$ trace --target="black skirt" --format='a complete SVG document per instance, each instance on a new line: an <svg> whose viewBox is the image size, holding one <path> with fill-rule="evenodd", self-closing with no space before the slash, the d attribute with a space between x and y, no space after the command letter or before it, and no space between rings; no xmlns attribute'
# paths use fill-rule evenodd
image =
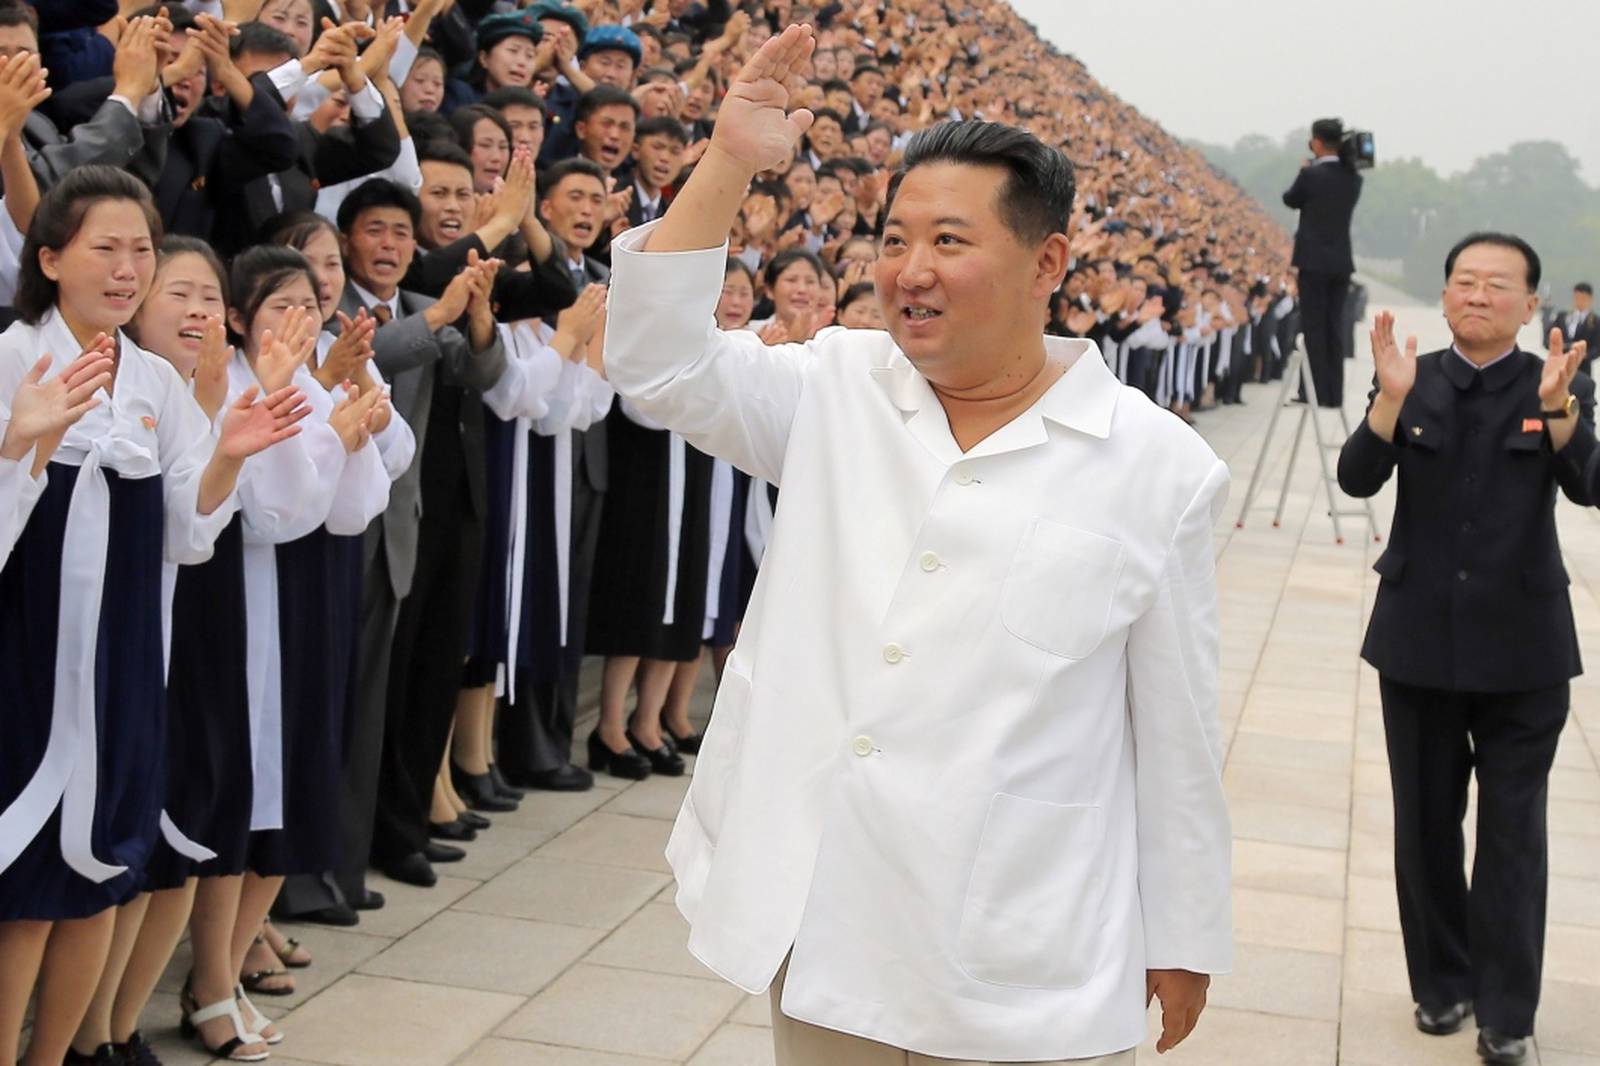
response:
<svg viewBox="0 0 1600 1066"><path fill-rule="evenodd" d="M683 494L672 625L663 624L668 583L670 431L647 429L628 419L619 405L608 414L609 482L600 528L592 587L586 652L606 656L633 656L672 661L691 661L699 656L704 622L709 552L709 507L713 460L686 444Z"/></svg>
<svg viewBox="0 0 1600 1066"><path fill-rule="evenodd" d="M276 547L282 702L282 828L252 833L249 868L260 876L282 876L325 872L337 868L342 857L341 787L360 594L361 537L338 537L321 528L304 537Z"/></svg>
<svg viewBox="0 0 1600 1066"><path fill-rule="evenodd" d="M503 421L485 406L484 412L487 506L484 547L468 642L467 662L463 670L463 687L474 688L494 683L508 656L509 628L509 603L507 582L511 559L511 504L515 445L519 428L516 421Z"/></svg>
<svg viewBox="0 0 1600 1066"><path fill-rule="evenodd" d="M164 503L162 477L129 479L105 469L109 493L109 533L95 660L95 695L97 790L92 818L91 851L98 861L128 867L125 872L98 884L76 873L62 857L60 805L0 877L0 920L78 920L127 901L138 893L157 839L164 796L165 745L162 602ZM51 462L48 482L0 576L0 810L7 809L31 780L44 755L52 723L63 542L69 506L79 467Z"/></svg>
<svg viewBox="0 0 1600 1066"><path fill-rule="evenodd" d="M158 843L146 877L146 891L180 888L188 878L238 875L246 868L249 847L252 793L252 767L246 661L247 632L241 518L237 515L217 539L212 557L202 564L178 567L172 610L170 659L167 679L166 812L183 835L216 853L216 857L201 864L175 851L164 839Z"/></svg>

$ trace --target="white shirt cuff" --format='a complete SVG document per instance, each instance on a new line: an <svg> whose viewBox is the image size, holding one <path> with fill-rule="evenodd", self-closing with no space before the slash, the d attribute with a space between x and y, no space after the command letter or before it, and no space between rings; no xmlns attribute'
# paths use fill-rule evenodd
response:
<svg viewBox="0 0 1600 1066"><path fill-rule="evenodd" d="M268 77L285 101L291 100L301 91L308 77L299 59L292 59L267 72Z"/></svg>
<svg viewBox="0 0 1600 1066"><path fill-rule="evenodd" d="M382 95L369 79L359 91L350 95L350 105L352 118L367 123L382 117L386 106Z"/></svg>

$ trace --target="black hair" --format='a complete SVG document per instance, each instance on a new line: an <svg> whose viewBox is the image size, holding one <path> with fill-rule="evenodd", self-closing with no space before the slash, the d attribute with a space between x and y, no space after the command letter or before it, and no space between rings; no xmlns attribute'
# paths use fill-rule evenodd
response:
<svg viewBox="0 0 1600 1066"><path fill-rule="evenodd" d="M583 94L579 99L574 118L574 123L585 121L602 108L614 106L628 106L632 111L636 120L640 114L640 105L631 93L616 87L602 84Z"/></svg>
<svg viewBox="0 0 1600 1066"><path fill-rule="evenodd" d="M480 103L459 107L447 117L455 133L457 142L470 155L475 137L475 131L479 122L487 120L495 124L506 137L508 150L514 145L513 133L506 118L497 110Z"/></svg>
<svg viewBox="0 0 1600 1066"><path fill-rule="evenodd" d="M839 255L842 259L844 253L851 245L863 242L867 243L873 250L875 258L879 251L878 241L875 237L865 234L855 234L845 239L839 247Z"/></svg>
<svg viewBox="0 0 1600 1066"><path fill-rule="evenodd" d="M268 243L286 246L303 252L305 248L318 233L326 232L337 239L341 235L336 225L326 217L311 210L305 210L285 214L276 220L268 238Z"/></svg>
<svg viewBox="0 0 1600 1066"><path fill-rule="evenodd" d="M873 282L863 281L850 286L839 299L836 306L838 311L842 312L852 304L864 298L875 298L875 286Z"/></svg>
<svg viewBox="0 0 1600 1066"><path fill-rule="evenodd" d="M813 125L824 118L829 119L839 125L842 131L844 124L844 117L831 108L823 107L815 110Z"/></svg>
<svg viewBox="0 0 1600 1066"><path fill-rule="evenodd" d="M650 23L635 23L628 27L638 36L642 39L647 36L656 40L658 44L663 43L663 33Z"/></svg>
<svg viewBox="0 0 1600 1066"><path fill-rule="evenodd" d="M750 282L753 288L756 282L755 272L740 258L730 256L725 263L724 278L734 273L742 273Z"/></svg>
<svg viewBox="0 0 1600 1066"><path fill-rule="evenodd" d="M70 169L44 196L37 206L24 243L13 306L21 320L36 326L57 302L59 297L59 284L45 275L39 260L42 249L60 251L77 236L89 210L102 201L130 200L140 207L148 223L152 242L158 245L162 237L162 224L148 187L128 172L105 165L83 165Z"/></svg>
<svg viewBox="0 0 1600 1066"><path fill-rule="evenodd" d="M1469 234L1456 243L1448 253L1445 262L1445 280L1449 280L1459 255L1468 248L1477 245L1488 245L1506 248L1516 251L1522 255L1526 264L1526 283L1529 290L1537 290L1542 276L1542 266L1540 258L1530 244L1518 236L1495 231L1478 231Z"/></svg>
<svg viewBox="0 0 1600 1066"><path fill-rule="evenodd" d="M882 69L872 63L864 66L858 66L854 68L851 77L852 82L858 77L865 73L873 73L877 74L881 77L886 77Z"/></svg>
<svg viewBox="0 0 1600 1066"><path fill-rule="evenodd" d="M652 67L641 72L637 80L638 85L644 85L658 83L676 83L679 79L678 71L665 67Z"/></svg>
<svg viewBox="0 0 1600 1066"><path fill-rule="evenodd" d="M297 43L286 34L274 27L258 21L251 21L240 25L236 36L232 37L229 43L230 56L236 59L242 55L274 56L285 55L295 58L301 58L301 51Z"/></svg>
<svg viewBox="0 0 1600 1066"><path fill-rule="evenodd" d="M204 240L187 235L171 234L164 237L157 248L156 274L173 259L181 255L195 255L204 259L217 278L224 305L228 304L230 289L228 271L217 252Z"/></svg>
<svg viewBox="0 0 1600 1066"><path fill-rule="evenodd" d="M443 141L456 144L454 129L448 118L436 111L409 111L404 113L404 118L414 143L419 146L431 141Z"/></svg>
<svg viewBox="0 0 1600 1066"><path fill-rule="evenodd" d="M1594 291L1591 283L1584 281L1580 281L1574 285L1574 293L1581 293L1592 296Z"/></svg>
<svg viewBox="0 0 1600 1066"><path fill-rule="evenodd" d="M892 140L895 133L894 129L887 123L880 120L871 120L862 132L864 136L880 130L890 134Z"/></svg>
<svg viewBox="0 0 1600 1066"><path fill-rule="evenodd" d="M583 157L572 157L554 164L539 175L538 192L540 199L548 198L564 179L574 174L580 174L591 177L600 182L603 189L606 185L607 174L599 165Z"/></svg>
<svg viewBox="0 0 1600 1066"><path fill-rule="evenodd" d="M483 96L479 103L498 112L507 107L524 107L538 110L542 118L548 118L548 111L543 101L530 89L520 86L503 86Z"/></svg>
<svg viewBox="0 0 1600 1066"><path fill-rule="evenodd" d="M773 289L781 275L797 262L806 262L813 267L820 282L827 283L833 280L833 275L824 262L816 253L802 247L792 247L778 253L767 264L764 270L764 281L769 290Z"/></svg>
<svg viewBox="0 0 1600 1066"><path fill-rule="evenodd" d="M0 27L9 27L24 26L32 30L37 40L39 30L38 15L31 6L18 0L10 0L0 4Z"/></svg>
<svg viewBox="0 0 1600 1066"><path fill-rule="evenodd" d="M1326 118L1313 121L1311 128L1311 136L1329 146L1337 147L1342 139L1344 133L1342 120L1335 118Z"/></svg>
<svg viewBox="0 0 1600 1066"><path fill-rule="evenodd" d="M465 168L470 176L473 171L472 162L467 151L453 141L444 141L435 140L426 142L417 147L418 163L433 162L449 164Z"/></svg>
<svg viewBox="0 0 1600 1066"><path fill-rule="evenodd" d="M814 167L814 174L819 181L826 176L842 181L841 172L848 170L854 173L853 169L846 166L839 160L824 161L820 166Z"/></svg>
<svg viewBox="0 0 1600 1066"><path fill-rule="evenodd" d="M438 62L448 78L448 63L443 55L436 49L430 45L424 45L418 48L410 69L414 70L418 64L427 61Z"/></svg>
<svg viewBox="0 0 1600 1066"><path fill-rule="evenodd" d="M307 281L314 295L320 291L316 276L309 262L300 251L284 245L262 244L247 249L235 257L230 282L234 298L229 307L238 312L244 328L235 335L242 342L261 307L272 295L298 277Z"/></svg>
<svg viewBox="0 0 1600 1066"><path fill-rule="evenodd" d="M840 78L832 78L821 83L821 88L824 94L832 92L838 92L851 93L851 87L848 81Z"/></svg>
<svg viewBox="0 0 1600 1066"><path fill-rule="evenodd" d="M421 207L417 196L409 189L387 179L372 178L357 186L340 205L337 216L337 223L342 234L349 235L361 213L370 209L389 207L401 209L409 215L413 228L421 224Z"/></svg>
<svg viewBox="0 0 1600 1066"><path fill-rule="evenodd" d="M902 165L890 181L885 216L891 211L899 187L908 173L919 166L942 163L1004 168L1008 174L998 193L998 208L1001 219L1012 233L1025 243L1038 244L1051 235L1067 231L1075 193L1075 179L1072 165L1065 155L1021 129L997 123L971 120L938 124L916 134L907 147Z"/></svg>
<svg viewBox="0 0 1600 1066"><path fill-rule="evenodd" d="M197 25L195 14L183 4L172 5L165 3L152 3L132 13L128 18L155 17L161 15L164 8L166 9L166 16L172 25L172 31L181 36L187 30Z"/></svg>
<svg viewBox="0 0 1600 1066"><path fill-rule="evenodd" d="M635 145L650 136L666 136L677 141L685 148L688 144L688 139L682 124L671 116L663 115L643 120L635 130Z"/></svg>

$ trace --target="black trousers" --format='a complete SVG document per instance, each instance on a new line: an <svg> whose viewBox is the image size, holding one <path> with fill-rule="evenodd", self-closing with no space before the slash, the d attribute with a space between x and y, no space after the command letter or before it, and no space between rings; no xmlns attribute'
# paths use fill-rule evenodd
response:
<svg viewBox="0 0 1600 1066"><path fill-rule="evenodd" d="M498 718L499 732L496 749L497 761L503 773L514 783L525 781L530 775L556 770L570 763L577 710L578 673L572 672L555 681L518 684L516 705L502 708Z"/></svg>
<svg viewBox="0 0 1600 1066"><path fill-rule="evenodd" d="M380 521L367 534L377 539L376 552L365 572L355 708L346 755L341 802L343 834L343 861L339 869L319 875L298 875L287 879L277 901L276 912L290 917L342 903L353 904L366 896L365 877L372 844L376 798L384 742L391 646L400 606L394 596Z"/></svg>
<svg viewBox="0 0 1600 1066"><path fill-rule="evenodd" d="M484 534L481 518L475 514L462 483L459 493L438 493L430 500L426 484L412 588L400 606L391 647L386 716L371 851L372 863L381 865L425 849L434 780L440 770L461 685L469 620L478 581Z"/></svg>
<svg viewBox="0 0 1600 1066"><path fill-rule="evenodd" d="M1333 275L1303 272L1298 275L1300 299L1301 325L1308 360L1320 407L1341 407L1343 398L1343 342L1340 337L1343 324L1343 308L1349 292L1350 275L1345 274Z"/></svg>
<svg viewBox="0 0 1600 1066"><path fill-rule="evenodd" d="M1434 1007L1474 1000L1479 1024L1510 1036L1531 1036L1540 989L1547 896L1547 783L1569 704L1568 684L1515 694L1463 693L1421 688L1379 678L1395 812L1395 863L1401 923L1413 998ZM1466 812L1469 780L1475 773L1478 784L1477 837L1470 887L1465 875L1462 821Z"/></svg>

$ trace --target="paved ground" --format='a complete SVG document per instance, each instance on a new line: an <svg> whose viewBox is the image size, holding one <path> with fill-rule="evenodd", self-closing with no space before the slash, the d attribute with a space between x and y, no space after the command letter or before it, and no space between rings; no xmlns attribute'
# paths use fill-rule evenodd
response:
<svg viewBox="0 0 1600 1066"><path fill-rule="evenodd" d="M1220 712L1229 747L1226 774L1235 830L1237 972L1215 982L1209 1009L1196 1036L1164 1061L1204 1066L1473 1065L1472 1035L1425 1039L1412 1029L1392 880L1389 791L1375 676L1356 656L1377 578L1368 569L1380 548L1359 532L1335 546L1311 447L1303 448L1280 530L1263 511L1239 531L1234 526L1276 392L1251 386L1247 406L1203 414L1200 428L1234 470L1233 498L1218 530L1224 647ZM770 1062L767 1005L713 979L688 956L661 852L686 783L659 779L623 788L608 779L586 796L535 796L470 847L470 857L428 891L379 882L391 903L352 932L297 929L317 958L278 1015L288 1036L273 1061L335 1064L620 1066L677 1063L761 1066ZM1600 680L1579 679L1552 780L1550 929L1538 1048L1543 1066L1600 1066L1600 788ZM1587 661L1600 665L1600 515L1561 504L1561 527ZM202 1060L176 1038L176 989L188 962L180 955L146 1025L169 1065ZM1436 310L1401 309L1402 327L1422 334L1424 352L1443 341ZM1359 412L1370 368L1362 359L1348 381L1347 402ZM1281 472L1289 438L1283 429L1271 469ZM1385 532L1393 498L1377 500Z"/></svg>

